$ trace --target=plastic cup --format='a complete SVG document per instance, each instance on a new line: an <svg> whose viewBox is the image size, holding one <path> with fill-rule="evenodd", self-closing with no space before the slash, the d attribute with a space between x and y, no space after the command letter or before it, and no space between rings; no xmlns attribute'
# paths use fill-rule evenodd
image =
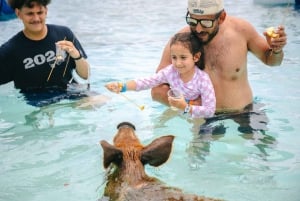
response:
<svg viewBox="0 0 300 201"><path fill-rule="evenodd" d="M66 56L66 52L58 45L56 43L56 58L57 62L63 62Z"/></svg>
<svg viewBox="0 0 300 201"><path fill-rule="evenodd" d="M270 27L266 29L267 35L272 38L278 38L279 36L279 34L277 34L274 27Z"/></svg>
<svg viewBox="0 0 300 201"><path fill-rule="evenodd" d="M175 88L171 89L173 88L169 89L167 93L168 97L171 97L175 99L179 99L182 98L182 94L181 91ZM174 110L178 110L178 108L171 106L171 109Z"/></svg>

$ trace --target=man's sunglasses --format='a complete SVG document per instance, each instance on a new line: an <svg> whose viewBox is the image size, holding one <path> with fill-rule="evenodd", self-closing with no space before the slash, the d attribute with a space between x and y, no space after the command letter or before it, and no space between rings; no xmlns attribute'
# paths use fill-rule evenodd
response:
<svg viewBox="0 0 300 201"><path fill-rule="evenodd" d="M187 12L186 17L186 23L189 25L194 27L197 26L198 23L200 23L200 25L204 28L209 28L213 27L213 25L214 21L218 19L222 12L222 11L218 13L217 13L214 19L196 19L189 16L189 12Z"/></svg>

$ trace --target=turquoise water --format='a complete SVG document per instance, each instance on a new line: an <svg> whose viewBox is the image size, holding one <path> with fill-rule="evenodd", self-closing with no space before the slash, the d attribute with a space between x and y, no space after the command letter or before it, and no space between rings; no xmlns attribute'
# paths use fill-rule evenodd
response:
<svg viewBox="0 0 300 201"><path fill-rule="evenodd" d="M27 105L11 83L0 87L0 201L74 200L97 201L103 192L105 171L102 166L102 151L98 142L103 139L111 141L118 123L125 120L136 124L138 135L145 145L157 137L166 134L176 135L173 151L170 160L159 168L147 167L147 172L173 186L179 187L188 192L235 201L300 201L300 195L300 106L300 91L299 87L300 67L299 49L300 45L300 12L294 9L293 5L286 5L267 7L247 1L238 0L226 1L225 5L228 13L247 19L261 32L267 27L284 23L288 34L288 43L285 49L285 58L281 67L275 68L266 67L253 56L249 54L249 77L257 102L264 104L263 108L269 119L268 129L265 134L258 133L252 137L243 136L237 130L237 126L232 120L223 120L227 130L225 136L202 139L197 138L198 122L191 122L179 116L171 118L166 107L150 100L150 91L125 93L137 104L147 106L142 112L133 104L121 96L109 93L103 86L107 81L128 79L152 74L158 65L162 50L169 37L185 25L184 19L186 8L186 1L149 1L126 0L122 1L92 0L85 2L77 0L54 0L49 7L48 23L67 25L75 32L87 52L92 67L91 90L111 98L107 103L87 108L77 107L81 102L67 100L42 108L37 108ZM17 20L0 23L0 40L1 44L22 28L22 24Z"/></svg>

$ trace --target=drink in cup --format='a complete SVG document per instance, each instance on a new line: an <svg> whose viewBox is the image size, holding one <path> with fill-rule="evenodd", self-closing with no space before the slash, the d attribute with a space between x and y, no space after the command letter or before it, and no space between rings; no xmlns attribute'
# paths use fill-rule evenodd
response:
<svg viewBox="0 0 300 201"><path fill-rule="evenodd" d="M175 88L171 88L167 93L168 97L171 97L175 99L178 99L182 98L182 94L181 91ZM171 106L171 109L175 110L179 110L175 107Z"/></svg>

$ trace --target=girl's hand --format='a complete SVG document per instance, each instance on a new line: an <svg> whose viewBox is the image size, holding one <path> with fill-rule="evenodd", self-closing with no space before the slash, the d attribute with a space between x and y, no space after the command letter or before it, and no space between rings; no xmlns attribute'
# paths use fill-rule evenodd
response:
<svg viewBox="0 0 300 201"><path fill-rule="evenodd" d="M118 82L110 82L112 83L107 83L105 86L106 88L112 92L116 93L120 93L121 89Z"/></svg>
<svg viewBox="0 0 300 201"><path fill-rule="evenodd" d="M184 110L186 108L187 104L184 97L182 95L180 98L176 98L169 96L168 99L170 106L176 107L177 108L181 110Z"/></svg>

